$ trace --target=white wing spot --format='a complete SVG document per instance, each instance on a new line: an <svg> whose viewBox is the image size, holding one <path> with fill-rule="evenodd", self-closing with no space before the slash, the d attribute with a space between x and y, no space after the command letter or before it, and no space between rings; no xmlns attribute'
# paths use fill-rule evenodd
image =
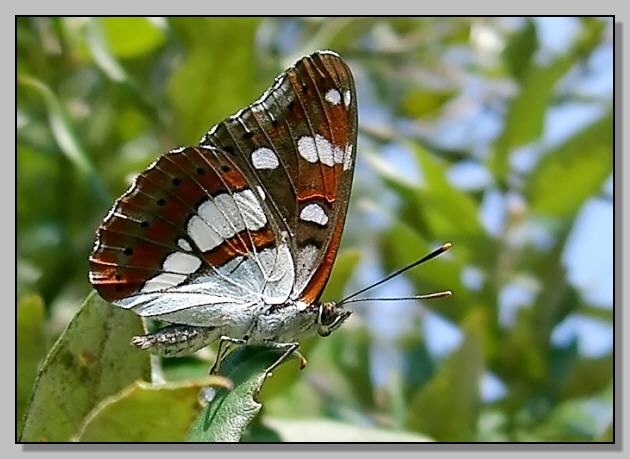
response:
<svg viewBox="0 0 630 459"><path fill-rule="evenodd" d="M279 161L277 156L275 152L270 149L265 147L261 147L254 151L251 155L252 163L256 169L276 169L279 165Z"/></svg>
<svg viewBox="0 0 630 459"><path fill-rule="evenodd" d="M326 225L328 221L328 217L323 209L320 205L315 203L312 203L305 206L302 210L300 214L300 218L305 221L309 221L317 224L322 226Z"/></svg>
<svg viewBox="0 0 630 459"><path fill-rule="evenodd" d="M310 163L314 163L318 161L318 155L314 139L311 137L303 137L298 140L298 150L301 156Z"/></svg>
<svg viewBox="0 0 630 459"><path fill-rule="evenodd" d="M201 251L205 251L210 250L220 245L224 241L201 217L194 215L190 220L187 226L187 232Z"/></svg>
<svg viewBox="0 0 630 459"><path fill-rule="evenodd" d="M352 144L348 144L345 150L345 154L343 162L343 170L345 171L350 169L352 165L352 151L353 147Z"/></svg>
<svg viewBox="0 0 630 459"><path fill-rule="evenodd" d="M245 226L233 197L226 193L214 197L214 200L206 200L200 205L197 212L202 219L223 239L227 239L233 237L239 232L245 229Z"/></svg>
<svg viewBox="0 0 630 459"><path fill-rule="evenodd" d="M183 274L167 273L162 273L158 275L147 281L141 291L147 293L145 292L150 292L157 291L176 286L180 284L187 279L187 275Z"/></svg>
<svg viewBox="0 0 630 459"><path fill-rule="evenodd" d="M343 151L339 148L335 146L333 149L334 161L335 163L340 164L344 162L344 151Z"/></svg>
<svg viewBox="0 0 630 459"><path fill-rule="evenodd" d="M265 226L267 219L259 199L250 188L232 195L224 193L207 200L200 204L195 215L188 221L187 232L202 252L210 250L222 244L224 240L228 239L247 229L252 230L257 230ZM185 250L191 250L190 245L184 240L179 240L178 245ZM264 200L264 192L259 191Z"/></svg>
<svg viewBox="0 0 630 459"><path fill-rule="evenodd" d="M265 226L267 222L267 218L259 200L251 189L247 189L243 191L234 194L234 198L242 215L245 220L246 227L250 230L257 230Z"/></svg>
<svg viewBox="0 0 630 459"><path fill-rule="evenodd" d="M351 101L351 92L348 90L347 89L344 93L344 104L347 108L350 105Z"/></svg>
<svg viewBox="0 0 630 459"><path fill-rule="evenodd" d="M323 136L319 134L314 137L303 137L298 140L298 151L303 158L312 163L319 161L328 166L333 166L337 163L342 163L344 159L344 153L340 148L333 144Z"/></svg>
<svg viewBox="0 0 630 459"><path fill-rule="evenodd" d="M188 251L192 251L192 248L189 243L185 239L181 238L177 241L178 246L184 250Z"/></svg>
<svg viewBox="0 0 630 459"><path fill-rule="evenodd" d="M334 105L338 105L341 101L341 95L338 90L333 88L333 89L328 90L325 95L325 99L329 102Z"/></svg>
<svg viewBox="0 0 630 459"><path fill-rule="evenodd" d="M163 264L163 270L165 271L182 274L190 274L196 271L202 263L200 259L196 256L180 252L175 252L168 255Z"/></svg>

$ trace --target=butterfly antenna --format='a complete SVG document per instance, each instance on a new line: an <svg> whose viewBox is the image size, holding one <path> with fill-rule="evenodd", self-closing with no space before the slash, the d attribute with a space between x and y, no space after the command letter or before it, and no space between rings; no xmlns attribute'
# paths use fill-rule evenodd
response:
<svg viewBox="0 0 630 459"><path fill-rule="evenodd" d="M337 305L340 306L344 304L370 300L371 301L394 301L407 300L430 299L451 296L452 292L448 291L440 292L429 294L397 298L387 298L351 299L384 283L423 263L432 259L438 256L451 248L451 243L445 243L427 255L403 268L398 270L377 282L362 289L354 293L338 302Z"/></svg>

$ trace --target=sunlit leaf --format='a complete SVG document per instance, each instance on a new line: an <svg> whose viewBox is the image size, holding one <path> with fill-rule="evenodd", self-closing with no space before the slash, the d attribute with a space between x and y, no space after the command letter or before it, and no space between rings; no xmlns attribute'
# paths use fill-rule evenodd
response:
<svg viewBox="0 0 630 459"><path fill-rule="evenodd" d="M267 348L241 347L233 352L222 362L220 374L230 379L233 383L233 390L216 389L216 393L208 405L196 418L187 433L186 440L192 442L238 442L263 405L256 398L266 377L266 370L282 356L283 352ZM296 363L290 359L285 364Z"/></svg>
<svg viewBox="0 0 630 459"><path fill-rule="evenodd" d="M195 380L183 383L155 385L140 381L135 382L118 393L103 400L86 418L74 440L81 442L183 442L188 428L201 409L200 400L200 391L211 386L229 388L231 382L217 375L200 380Z"/></svg>
<svg viewBox="0 0 630 459"><path fill-rule="evenodd" d="M532 211L542 214L559 217L574 215L587 199L598 193L604 182L612 174L613 158L613 121L611 111L594 123L589 125L558 147L546 154L530 177L527 192Z"/></svg>
<svg viewBox="0 0 630 459"><path fill-rule="evenodd" d="M134 57L149 53L159 47L165 40L165 35L162 29L156 24L156 20L143 17L107 17L102 19L105 34L109 43L112 52L116 55L123 58Z"/></svg>
<svg viewBox="0 0 630 459"><path fill-rule="evenodd" d="M88 297L49 353L38 375L29 407L27 411L21 440L25 442L65 442L76 434L83 419L102 399L115 393L136 380L148 380L150 376L149 356L130 345L131 336L144 333L140 318L132 312L111 306L94 293Z"/></svg>
<svg viewBox="0 0 630 459"><path fill-rule="evenodd" d="M503 131L496 141L494 154L489 165L496 177L505 177L508 171L508 158L515 148L520 147L540 138L542 134L545 120L545 115L550 106L552 101L551 97L555 86L558 81L570 67L572 61L564 57L560 57L546 65L540 65L533 63L524 71L518 94L510 101Z"/></svg>
<svg viewBox="0 0 630 459"><path fill-rule="evenodd" d="M490 247L479 219L478 205L471 196L449 183L447 179L447 164L418 146L414 146L413 149L424 176L425 185L417 191L415 203L416 213L426 222L426 226L430 229L430 236L445 241L449 241L456 245L461 245L460 250L466 250L476 247Z"/></svg>
<svg viewBox="0 0 630 459"><path fill-rule="evenodd" d="M607 387L594 397L568 399L554 405L552 410L542 423L538 423L530 432L522 432L521 441L562 442L573 442L596 441L609 422L605 412L612 413L612 381Z"/></svg>
<svg viewBox="0 0 630 459"><path fill-rule="evenodd" d="M515 33L510 38L503 52L504 59L514 77L518 79L522 78L530 64L532 56L539 45L537 38L537 29L533 18L526 18L524 26Z"/></svg>
<svg viewBox="0 0 630 459"><path fill-rule="evenodd" d="M484 366L484 362L480 340L486 320L482 311L475 311L468 317L464 326L465 337L460 347L452 353L440 367L433 378L418 392L411 402L406 426L411 430L429 435L439 441L473 441L481 405L480 394L480 381Z"/></svg>
<svg viewBox="0 0 630 459"><path fill-rule="evenodd" d="M426 294L448 290L453 292L453 297L425 301L425 304L432 309L438 310L447 317L457 321L470 305L470 298L467 290L462 285L458 266L447 259L450 255L446 254L431 260L405 273L406 277L412 281L416 290L414 294ZM382 255L386 266L392 271L408 265L416 261L437 247L431 246L411 228L403 222L396 221L384 236L383 241ZM459 244L455 242L451 251L461 250Z"/></svg>
<svg viewBox="0 0 630 459"><path fill-rule="evenodd" d="M46 345L44 331L44 305L42 299L37 296L29 296L19 301L17 307L16 342L16 363L17 367L16 382L17 397L16 404L16 414L18 425L18 439L21 432L23 417L32 393L33 385L38 372L41 361L45 357Z"/></svg>
<svg viewBox="0 0 630 459"><path fill-rule="evenodd" d="M516 315L515 323L511 325L508 333L499 349L501 361L500 369L501 375L509 383L516 384L520 381L525 381L525 385L534 386L542 383L547 376L549 370L546 352L546 342L542 342L538 339L537 326L532 308L521 308Z"/></svg>
<svg viewBox="0 0 630 459"><path fill-rule="evenodd" d="M612 353L604 357L588 359L582 358L573 362L573 364L559 385L559 395L562 399L584 397L600 391L609 383L613 376L614 363Z"/></svg>
<svg viewBox="0 0 630 459"><path fill-rule="evenodd" d="M260 20L256 18L196 18L194 22L181 20L183 18L170 18L170 22L176 32L182 35L188 46L186 55L169 82L168 93L174 108L176 131L182 141L195 142L213 125L255 99L261 90L272 82L273 76L267 81L257 81L254 64L256 60L252 45ZM208 46L208 43L221 43L221 46Z"/></svg>
<svg viewBox="0 0 630 459"><path fill-rule="evenodd" d="M435 115L443 106L447 102L455 95L455 90L418 89L409 92L404 99L403 104L404 113L408 116L415 118L425 117Z"/></svg>

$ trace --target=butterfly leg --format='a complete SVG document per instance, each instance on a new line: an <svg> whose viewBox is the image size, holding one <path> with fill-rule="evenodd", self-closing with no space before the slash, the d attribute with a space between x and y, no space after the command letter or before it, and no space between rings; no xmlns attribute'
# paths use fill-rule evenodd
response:
<svg viewBox="0 0 630 459"><path fill-rule="evenodd" d="M272 372L290 356L294 354L300 359L300 370L304 369L307 365L307 361L297 350L299 346L298 342L290 343L279 343L269 342L265 344L265 346L273 349L285 350L286 351L269 367L265 370L263 382L268 377L272 375ZM259 398L259 392L262 386L255 391L254 397L257 401Z"/></svg>
<svg viewBox="0 0 630 459"><path fill-rule="evenodd" d="M215 362L210 370L209 374L213 375L218 373L221 362L227 353L231 344L243 345L247 343L247 341L243 339L239 339L233 338L226 336L221 336L218 348Z"/></svg>
<svg viewBox="0 0 630 459"><path fill-rule="evenodd" d="M220 332L217 328L211 327L198 327L186 325L175 324L162 328L153 333L133 337L131 343L142 350L146 350L152 354L165 357L176 357L189 355L208 345L219 337Z"/></svg>
<svg viewBox="0 0 630 459"><path fill-rule="evenodd" d="M275 343L266 343L266 346L274 349L285 350L285 353L275 362L266 370L267 376L276 368L281 364L293 353L300 361L300 370L304 369L307 365L307 361L297 350L300 344L296 342L292 343Z"/></svg>

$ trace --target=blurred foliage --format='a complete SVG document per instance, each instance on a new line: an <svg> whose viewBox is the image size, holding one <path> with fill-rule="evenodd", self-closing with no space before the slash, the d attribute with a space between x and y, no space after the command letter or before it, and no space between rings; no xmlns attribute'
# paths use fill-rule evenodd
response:
<svg viewBox="0 0 630 459"><path fill-rule="evenodd" d="M152 392L136 379L147 379L147 359L124 379L100 360L86 359L85 349L109 342L124 366L133 358L125 337L117 345L99 330L86 338L63 334L35 382L43 357L89 292L87 260L98 224L133 177L162 153L180 145L194 144L212 125L257 98L277 74L300 57L322 48L336 49L348 62L355 74L360 106L360 146L340 266L332 275L324 300L353 292L368 282L363 264L387 273L410 263L444 240L454 243L450 252L405 276L413 291L453 290L454 297L417 305L393 340L399 365L384 376L376 363L389 338L367 319L370 305L358 304L351 320L328 339L307 339L302 348L310 366L300 373L294 360L279 367L259 394L264 406L242 439L248 441L492 441L565 442L614 441L612 349L600 356L584 355L578 335L564 343L552 337L566 321L577 317L613 332L612 305L592 304L583 286L570 282L565 250L583 209L592 201L612 202L613 128L611 82L604 91L591 90L590 80L613 77L600 58L612 49L611 18L546 18L564 24L563 46L550 46L543 22L534 18L17 18L17 324L18 432L26 441L103 439L119 415L149 419L159 416L150 406L182 401L175 420L183 426L195 415L189 382L206 374L211 353L163 363L164 378L185 385ZM429 317L439 317L460 335L459 343L439 354L428 345L425 324ZM93 297L71 324L111 320ZM157 422L129 433L132 441L155 440L164 426ZM515 287L522 293L518 309L507 314L506 294ZM23 417L33 385L52 395L34 393L25 425ZM378 306L383 326L398 309ZM44 424L62 408L60 422L52 433ZM496 229L487 223L488 203L501 222ZM576 113L585 108L595 115L571 125ZM482 391L489 377L499 389ZM167 422L173 410L160 411ZM110 439L123 441L118 430Z"/></svg>

